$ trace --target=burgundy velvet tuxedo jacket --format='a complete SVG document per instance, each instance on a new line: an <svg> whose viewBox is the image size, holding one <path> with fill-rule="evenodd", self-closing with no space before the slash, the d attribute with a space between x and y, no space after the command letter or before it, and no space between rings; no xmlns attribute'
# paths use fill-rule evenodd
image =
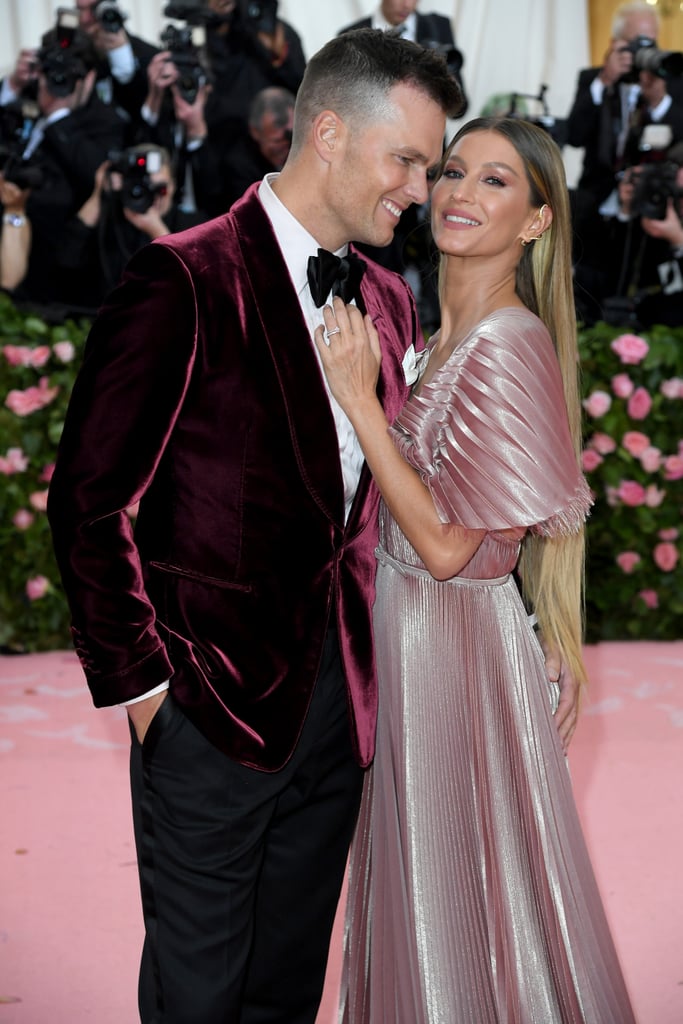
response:
<svg viewBox="0 0 683 1024"><path fill-rule="evenodd" d="M49 495L48 511L63 582L72 611L74 639L96 706L112 705L139 696L170 677L172 695L195 725L220 749L243 764L269 771L278 770L291 755L303 724L320 660L329 617L336 616L348 690L351 726L359 763L367 766L373 755L377 697L372 644L371 607L374 595L376 524L379 496L366 467L346 526L337 436L317 357L291 281L255 185L223 217L153 243L136 254L93 326L70 403ZM382 338L383 358L378 392L391 422L408 396L401 362L410 345L422 346L412 294L403 279L370 262L362 286L363 300ZM140 501L135 529L125 509Z"/></svg>

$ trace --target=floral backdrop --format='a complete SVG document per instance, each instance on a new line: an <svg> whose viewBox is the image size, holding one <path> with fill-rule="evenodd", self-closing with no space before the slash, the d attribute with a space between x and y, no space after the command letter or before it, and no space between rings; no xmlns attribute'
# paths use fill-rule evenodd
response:
<svg viewBox="0 0 683 1024"><path fill-rule="evenodd" d="M629 334L601 323L579 334L585 417L583 467L596 499L587 532L587 640L634 638L677 639L683 634L683 330L658 326L643 335Z"/></svg>
<svg viewBox="0 0 683 1024"><path fill-rule="evenodd" d="M583 467L596 499L588 524L586 640L637 638L672 639L683 637L683 329L656 328L640 337L601 323L579 333L585 417ZM68 612L53 555L45 511L47 492L68 399L89 326L88 322L49 324L37 316L18 310L6 295L0 294L0 627L0 652L54 650L69 646Z"/></svg>

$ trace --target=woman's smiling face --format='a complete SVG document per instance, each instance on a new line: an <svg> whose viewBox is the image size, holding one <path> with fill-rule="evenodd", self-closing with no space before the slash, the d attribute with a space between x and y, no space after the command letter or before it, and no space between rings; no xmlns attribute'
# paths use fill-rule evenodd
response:
<svg viewBox="0 0 683 1024"><path fill-rule="evenodd" d="M530 186L522 159L512 143L494 130L475 130L462 137L450 152L442 173L432 189L432 231L436 245L445 254L490 256L514 247L518 252L522 238L528 238L537 209L531 205Z"/></svg>

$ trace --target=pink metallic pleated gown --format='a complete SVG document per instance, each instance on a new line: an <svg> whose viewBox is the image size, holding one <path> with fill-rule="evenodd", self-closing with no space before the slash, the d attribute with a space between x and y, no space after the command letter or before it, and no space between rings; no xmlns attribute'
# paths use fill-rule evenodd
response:
<svg viewBox="0 0 683 1024"><path fill-rule="evenodd" d="M549 334L538 318L524 309L506 308L482 321L430 380L411 397L391 430L398 448L428 485L441 519L489 531L479 549L459 576L443 583L433 580L385 508L382 512L375 623L380 699L376 758L366 780L361 813L351 855L340 1022L358 1024L633 1024L634 1019L576 812L567 765L552 717L556 698L547 681L542 651L512 575L520 548L496 531L522 525L550 536L577 529L592 501L572 451L558 366Z"/></svg>

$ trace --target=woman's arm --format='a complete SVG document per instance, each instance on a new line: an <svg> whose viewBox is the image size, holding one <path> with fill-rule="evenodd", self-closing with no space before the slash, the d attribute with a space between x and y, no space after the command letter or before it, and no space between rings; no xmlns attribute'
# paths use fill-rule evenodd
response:
<svg viewBox="0 0 683 1024"><path fill-rule="evenodd" d="M22 190L14 183L5 181L4 177L0 174L0 203L3 208L3 222L0 237L0 287L9 291L16 289L26 276L31 249L32 235L31 223L26 214L26 206L29 190Z"/></svg>
<svg viewBox="0 0 683 1024"><path fill-rule="evenodd" d="M364 317L355 306L347 306L335 297L333 309L326 306L323 313L327 332L333 331L326 341L326 332L322 325L316 330L315 339L331 391L351 421L370 469L390 512L432 576L440 580L451 578L467 564L483 540L486 530L469 530L456 524L441 522L430 493L418 474L398 453L388 432L389 425L376 393L381 354L378 334L370 318Z"/></svg>

